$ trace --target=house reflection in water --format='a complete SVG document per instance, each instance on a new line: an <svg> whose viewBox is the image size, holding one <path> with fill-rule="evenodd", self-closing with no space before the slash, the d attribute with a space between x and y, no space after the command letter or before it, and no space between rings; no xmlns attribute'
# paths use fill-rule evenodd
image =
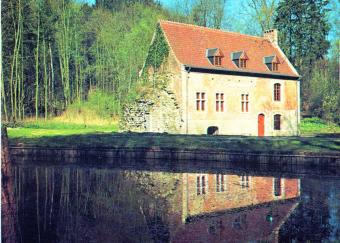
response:
<svg viewBox="0 0 340 243"><path fill-rule="evenodd" d="M7 226L17 225L16 229L24 242L170 242L247 242L257 240L276 241L279 230L297 205L300 194L300 179L293 179L252 176L248 175L181 173L153 171L62 167L17 166L13 167L13 178L12 189L17 212ZM10 237L3 234L2 239ZM2 224L4 230L6 225Z"/></svg>
<svg viewBox="0 0 340 243"><path fill-rule="evenodd" d="M172 221L170 232L171 241L176 242L221 242L231 240L234 242L244 242L252 240L273 240L277 239L279 229L298 204L296 199L300 196L300 179L290 179L267 177L250 176L246 174L240 175L204 174L182 173L181 185L178 189L182 188L182 193L178 203L180 206L173 210L178 212Z"/></svg>

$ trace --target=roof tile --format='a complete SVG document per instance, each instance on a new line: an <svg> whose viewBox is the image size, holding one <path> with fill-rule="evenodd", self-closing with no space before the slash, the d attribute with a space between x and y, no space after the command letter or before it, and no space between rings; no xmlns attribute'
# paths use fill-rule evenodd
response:
<svg viewBox="0 0 340 243"><path fill-rule="evenodd" d="M280 63L278 72L274 72L276 73L293 76L297 76L288 63L289 61L283 57L277 48L270 41L263 37L259 37L230 32L192 25L167 21L160 21L160 25L173 51L180 63L187 65L195 66L205 68L210 68L214 67L209 61L207 57L207 49L218 48L224 55L221 67L229 70L242 71L231 60L232 53L239 52L245 52L248 58L246 71L266 73L271 73L264 63L264 57L272 56L276 56Z"/></svg>

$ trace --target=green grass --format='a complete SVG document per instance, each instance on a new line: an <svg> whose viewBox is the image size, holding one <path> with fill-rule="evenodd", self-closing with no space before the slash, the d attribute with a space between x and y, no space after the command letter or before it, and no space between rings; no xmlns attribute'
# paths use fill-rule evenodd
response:
<svg viewBox="0 0 340 243"><path fill-rule="evenodd" d="M91 90L86 101L78 101L68 106L67 110L63 113L61 117L56 118L56 120L72 123L100 125L104 125L112 122L113 121L117 121L117 117L119 116L119 104L115 98L112 94L97 90Z"/></svg>
<svg viewBox="0 0 340 243"><path fill-rule="evenodd" d="M113 123L110 125L87 125L83 124L71 123L64 122L52 120L39 120L37 121L29 121L18 124L14 127L8 127L8 134L9 138L31 138L50 137L70 135L75 135L97 133L101 133L114 132L118 130L118 123Z"/></svg>
<svg viewBox="0 0 340 243"><path fill-rule="evenodd" d="M9 138L33 138L50 137L96 133L105 133L118 131L118 121L117 117L119 108L116 101L112 95L107 93L96 90L90 90L87 101L77 102L71 104L65 112L61 116L46 120L42 119L35 120L31 118L19 123L13 124L8 129Z"/></svg>
<svg viewBox="0 0 340 243"><path fill-rule="evenodd" d="M340 126L337 125L333 123L328 123L325 121L319 118L313 117L315 118L306 118L301 121L300 128L301 135L303 136L323 134L340 134Z"/></svg>
<svg viewBox="0 0 340 243"><path fill-rule="evenodd" d="M267 137L263 138L240 136L219 136L197 135L177 135L155 134L127 133L118 133L118 124L114 123L110 125L89 125L68 123L57 120L50 120L46 121L42 120L25 122L20 127L8 128L8 133L11 145L19 145L51 147L93 147L110 148L114 147L141 148L155 147L179 149L185 148L190 149L211 150L221 149L236 152L264 152L269 153L273 152L294 153L335 153L339 154L340 148L340 137L332 135L329 133L339 132L339 127L334 125L330 126L322 121L315 119L306 119L302 121L301 128L306 135L318 135L320 136L294 137Z"/></svg>

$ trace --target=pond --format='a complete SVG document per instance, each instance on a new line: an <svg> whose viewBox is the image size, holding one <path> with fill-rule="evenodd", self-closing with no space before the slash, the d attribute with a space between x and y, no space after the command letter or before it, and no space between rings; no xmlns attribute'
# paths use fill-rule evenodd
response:
<svg viewBox="0 0 340 243"><path fill-rule="evenodd" d="M336 175L317 176L318 173L284 173L269 171L261 171L244 168L229 170L200 166L194 163L187 167L180 167L169 164L162 167L145 162L148 166L138 166L139 163L120 164L119 166L101 166L36 162L31 160L23 163L13 163L10 177L3 183L2 222L2 242L9 242L305 242L340 241L340 177Z"/></svg>

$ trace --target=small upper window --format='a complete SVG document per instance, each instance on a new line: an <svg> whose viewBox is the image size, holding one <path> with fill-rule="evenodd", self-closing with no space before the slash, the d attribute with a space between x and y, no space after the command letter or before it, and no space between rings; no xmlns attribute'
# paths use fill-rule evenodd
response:
<svg viewBox="0 0 340 243"><path fill-rule="evenodd" d="M268 56L264 58L264 62L267 67L270 71L277 72L278 70L278 64L280 63L279 60L276 55L272 56Z"/></svg>
<svg viewBox="0 0 340 243"><path fill-rule="evenodd" d="M214 59L214 65L217 66L221 66L221 59L223 59L219 56L215 56Z"/></svg>
<svg viewBox="0 0 340 243"><path fill-rule="evenodd" d="M239 51L241 52L237 52L231 53L233 54L231 56L232 60L237 67L242 68L246 68L247 66L247 60L249 59L245 52L246 51Z"/></svg>
<svg viewBox="0 0 340 243"><path fill-rule="evenodd" d="M272 71L278 71L278 63L272 63Z"/></svg>
<svg viewBox="0 0 340 243"><path fill-rule="evenodd" d="M275 83L274 86L274 101L281 101L281 84L277 83Z"/></svg>
<svg viewBox="0 0 340 243"><path fill-rule="evenodd" d="M281 116L280 114L276 114L275 116L274 114L274 130L281 130Z"/></svg>
<svg viewBox="0 0 340 243"><path fill-rule="evenodd" d="M219 48L208 48L206 51L206 56L211 64L215 66L221 66L222 64L222 62L223 54Z"/></svg>
<svg viewBox="0 0 340 243"><path fill-rule="evenodd" d="M244 59L240 59L240 68L246 68L246 60Z"/></svg>

